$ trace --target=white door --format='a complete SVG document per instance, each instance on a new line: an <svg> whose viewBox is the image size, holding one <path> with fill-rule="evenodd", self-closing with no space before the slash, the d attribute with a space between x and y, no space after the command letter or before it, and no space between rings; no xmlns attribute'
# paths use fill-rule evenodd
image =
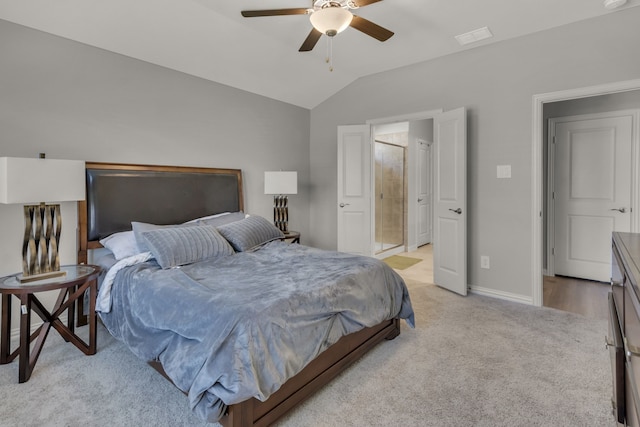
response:
<svg viewBox="0 0 640 427"><path fill-rule="evenodd" d="M337 205L338 251L370 256L372 252L371 201L371 142L369 125L338 126L338 179Z"/></svg>
<svg viewBox="0 0 640 427"><path fill-rule="evenodd" d="M610 280L610 259L611 232L616 231L631 231L631 183L633 115L614 115L606 114L562 118L550 120L550 135L555 137L554 182L555 190L553 195L555 234L553 253L555 274L606 282Z"/></svg>
<svg viewBox="0 0 640 427"><path fill-rule="evenodd" d="M432 238L432 179L431 180L432 172L431 162L432 150L432 144L420 138L417 142L417 159L418 193L418 231L417 246L421 246L432 242Z"/></svg>
<svg viewBox="0 0 640 427"><path fill-rule="evenodd" d="M434 223L433 230L434 238L433 257L434 283L462 295L467 295L466 236L466 223L467 219L466 200L466 112L464 107L437 115L434 120Z"/></svg>

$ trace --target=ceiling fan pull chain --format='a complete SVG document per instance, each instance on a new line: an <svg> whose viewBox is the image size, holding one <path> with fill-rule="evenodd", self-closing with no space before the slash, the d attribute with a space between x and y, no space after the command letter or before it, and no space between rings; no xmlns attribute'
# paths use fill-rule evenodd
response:
<svg viewBox="0 0 640 427"><path fill-rule="evenodd" d="M329 65L329 71L331 72L333 71L332 58L332 43L333 37L327 37L327 56L326 61Z"/></svg>

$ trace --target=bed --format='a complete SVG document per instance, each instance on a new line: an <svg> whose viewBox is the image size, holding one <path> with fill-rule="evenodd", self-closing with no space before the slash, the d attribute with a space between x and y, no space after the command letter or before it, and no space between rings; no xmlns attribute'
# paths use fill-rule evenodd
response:
<svg viewBox="0 0 640 427"><path fill-rule="evenodd" d="M89 251L101 248L105 242L121 234L131 238L133 221L137 239L149 245L143 253L121 255L103 279L99 299L100 317L112 334L187 394L192 409L202 418L235 427L270 425L333 378L381 341L393 339L400 334L400 317L413 326L413 314L407 290L399 276L383 263L374 259L283 243L274 226L259 216L243 214L242 173L236 169L227 169L87 163L87 199L79 204L79 262L88 262ZM179 316L190 312L189 320ZM261 243L254 246L256 234Z"/></svg>

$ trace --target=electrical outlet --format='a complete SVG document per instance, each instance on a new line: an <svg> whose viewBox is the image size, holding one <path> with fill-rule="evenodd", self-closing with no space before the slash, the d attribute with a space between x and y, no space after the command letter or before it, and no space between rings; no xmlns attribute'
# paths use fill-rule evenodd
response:
<svg viewBox="0 0 640 427"><path fill-rule="evenodd" d="M489 256L481 256L481 268L486 269L490 269L490 260Z"/></svg>
<svg viewBox="0 0 640 427"><path fill-rule="evenodd" d="M497 168L497 178L511 178L511 165L498 165Z"/></svg>

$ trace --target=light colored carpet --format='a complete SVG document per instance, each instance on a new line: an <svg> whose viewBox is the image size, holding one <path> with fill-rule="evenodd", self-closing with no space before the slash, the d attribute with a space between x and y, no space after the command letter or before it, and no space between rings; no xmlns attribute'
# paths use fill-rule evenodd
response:
<svg viewBox="0 0 640 427"><path fill-rule="evenodd" d="M421 259L414 258L405 256L393 255L382 260L391 267L395 269L402 270L406 269L422 261Z"/></svg>
<svg viewBox="0 0 640 427"><path fill-rule="evenodd" d="M613 424L610 412L610 374L608 354L602 341L607 329L606 322L548 308L537 308L472 294L463 298L434 286L407 280L417 316L417 327L413 330L402 324L402 334L394 340L382 343L353 366L278 423L279 427L326 426L602 426ZM29 383L17 384L17 362L0 366L0 426L204 426L189 410L186 396L112 338L100 327L97 356L86 357L52 331Z"/></svg>

